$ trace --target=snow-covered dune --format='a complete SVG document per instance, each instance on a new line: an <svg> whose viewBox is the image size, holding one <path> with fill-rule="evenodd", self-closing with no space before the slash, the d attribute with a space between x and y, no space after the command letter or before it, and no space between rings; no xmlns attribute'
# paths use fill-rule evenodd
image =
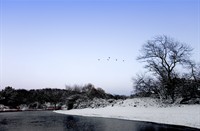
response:
<svg viewBox="0 0 200 131"><path fill-rule="evenodd" d="M172 106L161 104L158 99L142 98L136 98L132 99L128 99L123 101L119 101L113 105L102 108L98 108L94 109L90 108L83 109L63 110L55 111L55 112L64 114L73 115L88 116L101 117L114 118L131 120L144 121L169 124L186 126L199 128L200 130L200 105L170 105Z"/></svg>

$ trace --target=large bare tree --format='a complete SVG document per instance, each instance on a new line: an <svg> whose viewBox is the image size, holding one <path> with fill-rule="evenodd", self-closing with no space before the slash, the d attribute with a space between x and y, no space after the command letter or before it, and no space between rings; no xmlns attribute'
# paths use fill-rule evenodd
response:
<svg viewBox="0 0 200 131"><path fill-rule="evenodd" d="M155 74L163 84L162 86L166 88L167 90L167 95L171 97L173 101L174 99L174 85L173 81L176 75L175 68L179 65L183 65L189 61L190 61L190 57L192 49L187 45L178 41L176 41L173 39L165 35L161 35L163 36L157 36L156 38L155 36L153 40L148 40L143 46L141 52L141 54L137 59L143 62L147 62L145 68L149 69L149 71Z"/></svg>

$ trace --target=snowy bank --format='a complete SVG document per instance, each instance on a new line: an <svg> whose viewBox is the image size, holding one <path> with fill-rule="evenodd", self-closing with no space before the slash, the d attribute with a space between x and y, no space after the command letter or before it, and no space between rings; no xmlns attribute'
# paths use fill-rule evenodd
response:
<svg viewBox="0 0 200 131"><path fill-rule="evenodd" d="M113 118L131 120L142 121L146 121L160 123L176 125L180 125L185 126L199 128L200 130L200 105L182 105L164 106L159 104L159 102L152 99L145 99L147 98L141 99L136 98L134 99L129 99L122 101L119 102L111 106L109 106L102 108L98 108L94 109L90 108L83 109L63 110L59 110L54 112L63 114L72 115L89 116L98 117L102 117Z"/></svg>

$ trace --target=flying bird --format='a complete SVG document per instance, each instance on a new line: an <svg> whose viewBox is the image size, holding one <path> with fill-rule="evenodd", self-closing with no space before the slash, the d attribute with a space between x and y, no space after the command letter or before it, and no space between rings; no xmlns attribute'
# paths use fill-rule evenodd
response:
<svg viewBox="0 0 200 131"><path fill-rule="evenodd" d="M125 62L125 59L119 59L115 58L115 61L120 61ZM105 60L110 61L111 59L111 57L107 57L107 59ZM98 61L102 60L100 59L99 57Z"/></svg>

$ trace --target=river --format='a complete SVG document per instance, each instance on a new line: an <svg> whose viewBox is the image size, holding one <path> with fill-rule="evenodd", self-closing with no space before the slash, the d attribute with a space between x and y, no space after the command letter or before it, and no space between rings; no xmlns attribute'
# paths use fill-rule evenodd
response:
<svg viewBox="0 0 200 131"><path fill-rule="evenodd" d="M176 126L146 122L131 121L127 120L123 120L107 118L85 117L78 116L74 116L59 114L55 113L51 111L26 111L22 112L10 112L0 113L0 131L199 131L198 129L185 127L181 126Z"/></svg>

